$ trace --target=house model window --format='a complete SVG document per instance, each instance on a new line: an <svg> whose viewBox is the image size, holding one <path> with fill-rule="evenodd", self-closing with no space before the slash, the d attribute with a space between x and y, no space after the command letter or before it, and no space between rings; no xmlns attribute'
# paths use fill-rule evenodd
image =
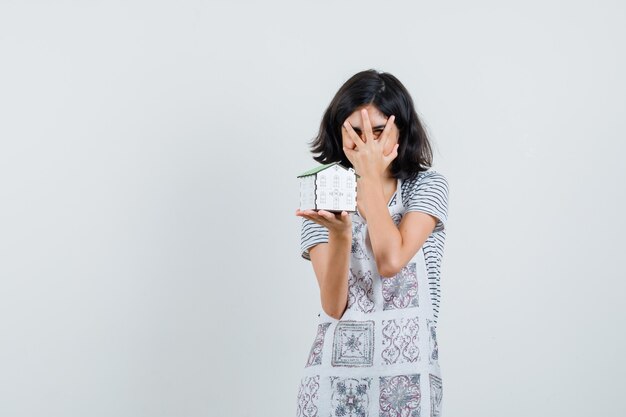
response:
<svg viewBox="0 0 626 417"><path fill-rule="evenodd" d="M332 212L339 212L343 211L352 212L356 211L356 178L358 177L353 168L348 168L337 162L329 164L321 165L311 169L297 176L300 180L300 210L312 209L317 210L321 209Z"/></svg>

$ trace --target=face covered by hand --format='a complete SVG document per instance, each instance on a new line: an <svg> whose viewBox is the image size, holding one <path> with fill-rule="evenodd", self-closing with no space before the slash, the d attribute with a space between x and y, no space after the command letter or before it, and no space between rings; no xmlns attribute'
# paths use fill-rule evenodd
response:
<svg viewBox="0 0 626 417"><path fill-rule="evenodd" d="M392 115L388 118L375 107L370 104L352 113L343 124L342 133L343 150L346 156L353 166L356 173L361 177L366 176L377 175L382 177L389 176L387 172L390 164L397 156L399 131L394 122L395 117Z"/></svg>

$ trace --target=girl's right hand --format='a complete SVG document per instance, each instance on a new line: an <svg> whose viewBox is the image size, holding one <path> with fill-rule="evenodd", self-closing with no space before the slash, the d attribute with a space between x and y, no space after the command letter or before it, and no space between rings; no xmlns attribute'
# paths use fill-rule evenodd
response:
<svg viewBox="0 0 626 417"><path fill-rule="evenodd" d="M316 211L311 209L302 211L298 209L296 211L296 215L308 219L326 227L330 233L349 236L351 237L352 233L352 220L351 216L348 212L344 211L340 213L334 213L324 210L320 210Z"/></svg>

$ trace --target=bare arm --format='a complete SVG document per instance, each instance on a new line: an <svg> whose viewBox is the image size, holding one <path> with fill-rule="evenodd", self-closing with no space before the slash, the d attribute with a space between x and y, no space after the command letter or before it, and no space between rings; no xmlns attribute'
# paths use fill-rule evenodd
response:
<svg viewBox="0 0 626 417"><path fill-rule="evenodd" d="M344 212L336 214L323 210L316 211L312 210L297 210L295 214L325 226L328 230L328 242L317 243L309 248L309 255L320 289L321 306L326 314L336 319L342 317L347 306L348 296L348 282L352 235L352 219L350 213Z"/></svg>
<svg viewBox="0 0 626 417"><path fill-rule="evenodd" d="M398 228L394 223L386 206L381 180L378 176L358 178L358 189L357 196L361 196L362 211L366 215L369 235L378 271L382 277L391 277L397 274L419 250L435 227L437 218L426 213L416 212L405 213Z"/></svg>
<svg viewBox="0 0 626 417"><path fill-rule="evenodd" d="M384 129L379 138L374 137L367 109L360 109L362 125L361 130L365 133L363 139L356 132L347 118L343 125L342 136L344 152L359 175L357 179L357 199L360 211L366 215L372 249L379 274L383 277L391 277L397 274L418 251L434 228L437 220L428 214L420 213L412 213L404 216L400 226L396 226L389 213L385 199L382 184L382 176L388 176L390 164L397 156L399 132L394 122L395 116L391 115L385 123ZM385 147L392 138L396 142L390 153L385 151Z"/></svg>
<svg viewBox="0 0 626 417"><path fill-rule="evenodd" d="M348 280L350 257L351 239L351 235L345 235L329 232L329 242L315 245L309 251L314 270L319 283L321 303L323 310L331 317L338 319L343 315L347 306L348 296Z"/></svg>

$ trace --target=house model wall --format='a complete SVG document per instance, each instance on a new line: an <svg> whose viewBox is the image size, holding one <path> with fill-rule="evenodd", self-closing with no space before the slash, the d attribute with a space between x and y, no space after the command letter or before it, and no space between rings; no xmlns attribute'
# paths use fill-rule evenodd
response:
<svg viewBox="0 0 626 417"><path fill-rule="evenodd" d="M342 165L338 162L319 166L304 172L296 178L300 178L300 210L313 209L317 210L321 209L333 212L338 212L345 211L352 212L356 211L356 180L358 176L355 172L353 168L348 168Z"/></svg>

